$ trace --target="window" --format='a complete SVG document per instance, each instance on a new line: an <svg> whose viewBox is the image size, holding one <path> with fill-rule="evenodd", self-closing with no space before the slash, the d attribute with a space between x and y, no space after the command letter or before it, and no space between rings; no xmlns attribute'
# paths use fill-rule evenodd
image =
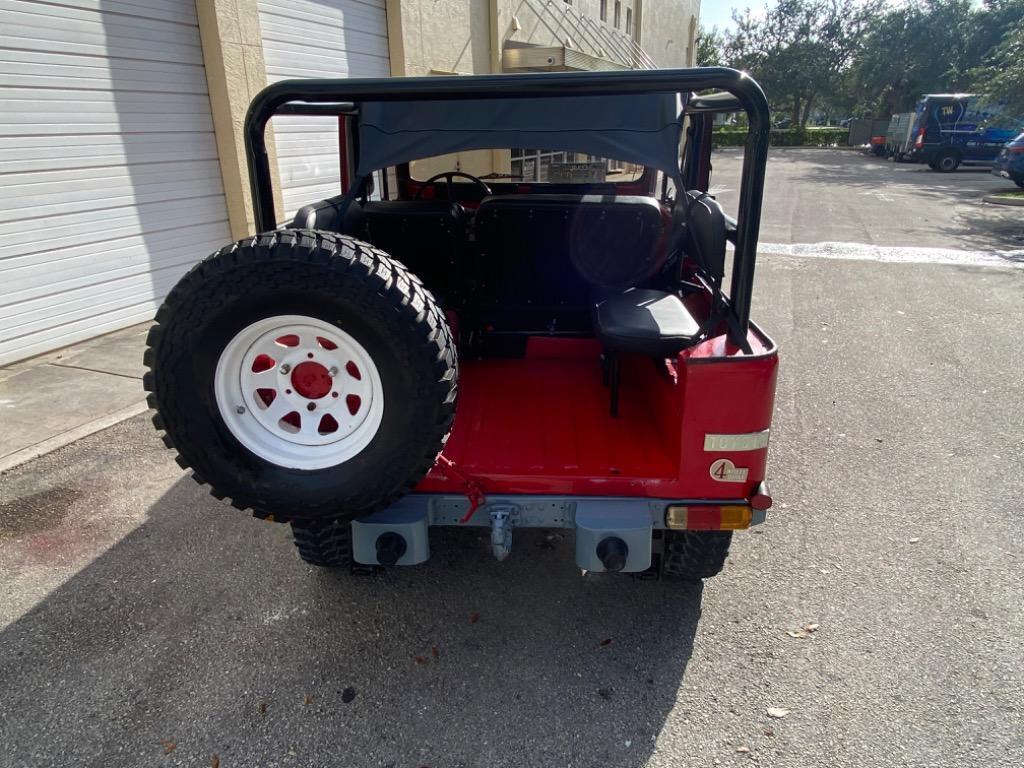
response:
<svg viewBox="0 0 1024 768"><path fill-rule="evenodd" d="M638 180L644 171L642 166L587 154L539 149L511 149L511 175L513 180L526 182L571 184L576 183L631 182Z"/></svg>
<svg viewBox="0 0 1024 768"><path fill-rule="evenodd" d="M634 182L643 175L644 167L635 164L576 152L546 149L513 148L501 150L476 150L412 161L410 167L411 177L417 180L423 180L435 174L450 170L461 170L481 177L493 184L524 182L569 184ZM504 154L503 159L495 163L497 153ZM495 168L508 170L495 173Z"/></svg>
<svg viewBox="0 0 1024 768"><path fill-rule="evenodd" d="M608 0L600 0L600 20L607 23Z"/></svg>
<svg viewBox="0 0 1024 768"><path fill-rule="evenodd" d="M625 31L627 35L632 35L632 9L627 8L626 12L625 23Z"/></svg>
<svg viewBox="0 0 1024 768"><path fill-rule="evenodd" d="M620 26L621 14L621 4L620 0L616 0L614 6L614 26L617 30Z"/></svg>

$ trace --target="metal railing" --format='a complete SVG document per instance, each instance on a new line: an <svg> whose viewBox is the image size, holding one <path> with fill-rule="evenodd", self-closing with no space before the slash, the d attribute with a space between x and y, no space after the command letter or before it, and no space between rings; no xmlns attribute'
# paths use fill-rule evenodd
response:
<svg viewBox="0 0 1024 768"><path fill-rule="evenodd" d="M584 14L572 6L558 0L523 0L522 7L528 8L545 28L562 44L566 47L597 57L614 61L631 69L657 69L657 64L632 37L598 20Z"/></svg>

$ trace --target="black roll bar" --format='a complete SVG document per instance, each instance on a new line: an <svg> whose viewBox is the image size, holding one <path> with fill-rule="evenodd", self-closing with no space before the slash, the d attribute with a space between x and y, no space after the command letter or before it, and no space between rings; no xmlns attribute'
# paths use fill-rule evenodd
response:
<svg viewBox="0 0 1024 768"><path fill-rule="evenodd" d="M497 98L551 98L587 95L626 95L640 93L689 93L715 89L732 95L728 108L742 108L748 119L737 220L737 233L730 298L737 325L745 335L749 321L769 137L770 119L768 103L761 88L749 75L726 67L709 68L485 75L454 78L448 76L376 79L320 79L280 81L265 88L253 99L245 119L244 132L255 223L259 233L277 228L277 222L265 133L268 120L292 102L320 105L317 109L306 111L294 106L286 111L291 114L351 114L353 105L363 101L434 101ZM711 105L697 97L696 111L715 112L727 107L725 98ZM732 340L745 346L746 338Z"/></svg>

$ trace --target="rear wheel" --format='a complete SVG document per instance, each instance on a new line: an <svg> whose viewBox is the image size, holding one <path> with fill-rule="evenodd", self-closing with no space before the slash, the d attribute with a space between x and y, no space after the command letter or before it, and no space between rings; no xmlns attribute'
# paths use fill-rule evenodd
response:
<svg viewBox="0 0 1024 768"><path fill-rule="evenodd" d="M723 569L728 553L733 531L665 531L662 559L662 577L669 580L692 581L715 576Z"/></svg>
<svg viewBox="0 0 1024 768"><path fill-rule="evenodd" d="M951 150L944 150L935 156L930 166L938 172L947 173L955 171L959 166L961 162L961 157L958 152Z"/></svg>

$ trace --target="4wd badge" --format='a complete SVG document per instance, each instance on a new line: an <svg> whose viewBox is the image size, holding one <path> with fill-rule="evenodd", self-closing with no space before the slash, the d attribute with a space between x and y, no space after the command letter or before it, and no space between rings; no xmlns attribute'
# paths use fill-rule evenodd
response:
<svg viewBox="0 0 1024 768"><path fill-rule="evenodd" d="M731 460L727 459L718 459L712 463L709 470L710 476L715 480L721 482L745 482L748 475L748 468L737 468Z"/></svg>

